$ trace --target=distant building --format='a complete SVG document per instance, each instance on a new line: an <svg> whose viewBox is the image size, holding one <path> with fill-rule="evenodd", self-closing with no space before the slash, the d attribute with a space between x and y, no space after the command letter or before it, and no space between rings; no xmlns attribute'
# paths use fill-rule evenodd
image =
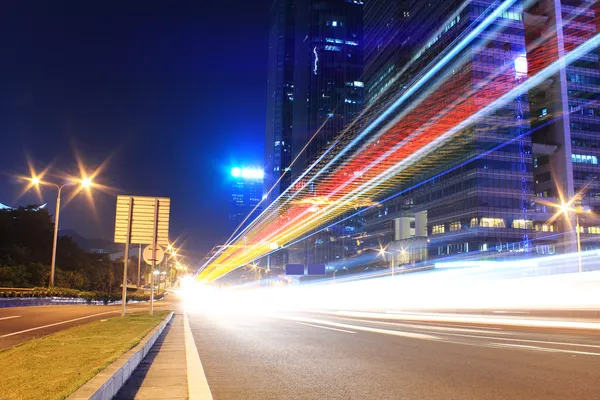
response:
<svg viewBox="0 0 600 400"><path fill-rule="evenodd" d="M233 233L241 224L241 228L245 227L255 218L260 214L260 206L257 208L262 198L264 173L262 169L250 168L234 167L230 172L231 181L229 199L229 214L230 232ZM247 216L248 218L244 223Z"/></svg>

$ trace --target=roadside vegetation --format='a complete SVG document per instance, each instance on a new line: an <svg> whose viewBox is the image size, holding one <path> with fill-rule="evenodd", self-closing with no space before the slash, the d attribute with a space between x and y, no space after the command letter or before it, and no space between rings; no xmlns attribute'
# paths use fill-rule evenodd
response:
<svg viewBox="0 0 600 400"><path fill-rule="evenodd" d="M125 318L115 317L78 326L38 339L31 340L23 344L0 352L0 399L14 400L21 399L34 400L41 399L64 399L109 365L121 355L135 346L165 317L168 311L158 311L153 316L139 313L127 315Z"/></svg>
<svg viewBox="0 0 600 400"><path fill-rule="evenodd" d="M0 298L18 299L27 298L54 298L81 299L86 300L89 304L99 302L107 304L117 301L121 301L122 297L122 293L109 293L97 291L84 291L75 289L63 288L57 288L38 287L30 289L4 289L0 290ZM150 293L140 292L127 293L127 301L150 301ZM164 295L164 291L159 294L155 294L155 299L161 299Z"/></svg>
<svg viewBox="0 0 600 400"><path fill-rule="evenodd" d="M46 209L40 209L35 205L14 209L0 210L0 288L30 288L48 286L53 236L53 219ZM118 293L122 282L123 260L111 260L108 254L94 253L83 250L68 236L60 236L57 245L57 256L55 276L55 287L106 293ZM131 257L128 280L132 282L137 271L137 258ZM142 267L147 268L145 262Z"/></svg>

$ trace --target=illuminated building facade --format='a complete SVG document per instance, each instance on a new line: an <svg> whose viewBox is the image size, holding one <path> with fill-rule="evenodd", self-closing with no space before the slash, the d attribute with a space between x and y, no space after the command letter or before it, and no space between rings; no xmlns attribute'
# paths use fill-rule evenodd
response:
<svg viewBox="0 0 600 400"><path fill-rule="evenodd" d="M234 167L230 172L231 184L230 188L229 209L229 214L230 232L234 232L241 225L240 230L249 224L260 212L260 207L255 209L262 199L264 173L261 169ZM250 216L244 223L244 221L249 214Z"/></svg>
<svg viewBox="0 0 600 400"><path fill-rule="evenodd" d="M278 196L319 156L326 150L334 139L359 113L362 108L364 84L362 80L363 65L362 42L362 0L275 0L271 12L271 25L269 45L268 94L265 163L265 193L275 185L265 204L269 204ZM292 262L326 262L344 257L346 253L353 252L355 240L345 240L361 229L361 221L357 220L345 225L336 226L289 249Z"/></svg>
<svg viewBox="0 0 600 400"><path fill-rule="evenodd" d="M564 68L550 80L530 91L532 128L536 129L532 135L534 156L535 193L538 211L554 212L545 203L559 203L570 199L578 193L582 194L580 204L593 214L583 213L580 217L582 250L600 248L600 220L593 215L600 213L600 166L598 162L600 155L600 66L597 51L587 54ZM569 0L559 1L539 0L530 5L525 14L527 46L536 50L527 55L531 73L537 72L567 53L583 41L589 39L598 33L598 4L592 0ZM562 216L550 224L541 219L535 223L539 241L544 242L549 252L576 251L575 219L573 214L569 217Z"/></svg>
<svg viewBox="0 0 600 400"><path fill-rule="evenodd" d="M462 130L457 139L464 143L452 157L441 160L438 166L414 177L412 186L398 188L401 194L366 213L366 227L374 247L379 243L387 248L391 265L402 265L433 258L469 253L531 252L531 239L535 231L531 206L533 195L533 168L530 136L522 136L529 128L529 108L527 96L523 95L510 102L484 120L479 120ZM376 105L386 93L402 93L413 80L438 61L445 52L488 14L492 1L451 2L443 1L420 2L416 1L395 2L376 0L365 4L365 79L368 104ZM416 117L424 122L445 120L450 127L487 105L516 86L527 77L527 69L523 13L520 2L516 2L463 49L436 76L432 91Z"/></svg>
<svg viewBox="0 0 600 400"><path fill-rule="evenodd" d="M576 250L574 216L568 225L563 218L547 223L556 210L538 199L559 204L559 192L567 199L584 188L583 205L600 212L600 186L597 180L600 170L600 128L598 108L600 97L600 74L597 51L585 56L544 84L523 95L482 121L477 122L465 130L465 150L436 170L420 178L424 183L417 188L405 192L366 215L367 231L381 243L389 247L391 264L400 265L437 257L469 253L490 257L525 254L543 255ZM439 108L447 107L458 99L452 91L457 89L465 93L476 88L470 107L475 110L495 99L596 33L598 20L593 1L579 0L552 1L545 0L530 3L526 11L518 0L481 34L481 38L462 51L464 63L454 64L444 71L452 76L446 84L447 96L436 103ZM365 5L365 96L367 104L376 104L385 90L401 93L410 82L444 54L443 50L489 13L491 1L450 2L434 1L430 2L373 0ZM582 217L583 249L599 247L592 236L600 231L597 219L588 215Z"/></svg>

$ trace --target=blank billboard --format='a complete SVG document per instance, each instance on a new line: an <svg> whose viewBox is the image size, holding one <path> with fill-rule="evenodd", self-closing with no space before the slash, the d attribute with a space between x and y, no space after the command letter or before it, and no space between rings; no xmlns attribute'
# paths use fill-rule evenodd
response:
<svg viewBox="0 0 600 400"><path fill-rule="evenodd" d="M304 264L286 264L286 275L292 275L296 276L300 275L304 275Z"/></svg>
<svg viewBox="0 0 600 400"><path fill-rule="evenodd" d="M326 275L326 268L325 264L308 264L308 275Z"/></svg>

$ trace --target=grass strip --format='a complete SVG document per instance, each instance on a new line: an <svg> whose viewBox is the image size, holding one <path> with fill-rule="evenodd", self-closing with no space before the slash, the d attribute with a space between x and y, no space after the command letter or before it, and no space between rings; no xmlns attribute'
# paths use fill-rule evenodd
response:
<svg viewBox="0 0 600 400"><path fill-rule="evenodd" d="M64 399L109 365L121 355L135 346L167 315L168 311L158 311L152 316L145 313L129 314L124 318L115 317L70 328L45 337L29 341L15 347L0 351L0 399Z"/></svg>

